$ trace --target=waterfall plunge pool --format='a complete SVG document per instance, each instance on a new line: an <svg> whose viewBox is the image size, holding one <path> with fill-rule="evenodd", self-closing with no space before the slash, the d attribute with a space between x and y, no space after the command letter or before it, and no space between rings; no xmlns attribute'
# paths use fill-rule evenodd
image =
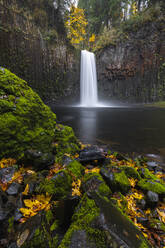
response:
<svg viewBox="0 0 165 248"><path fill-rule="evenodd" d="M133 154L131 153L145 154L149 153L156 154L165 155L165 110L161 109L144 107L133 107L121 108L117 107L113 108L80 108L60 106L53 106L52 109L57 115L57 121L62 124L71 126L73 129L77 137L84 143L104 145L108 146L110 149L121 152L126 153Z"/></svg>

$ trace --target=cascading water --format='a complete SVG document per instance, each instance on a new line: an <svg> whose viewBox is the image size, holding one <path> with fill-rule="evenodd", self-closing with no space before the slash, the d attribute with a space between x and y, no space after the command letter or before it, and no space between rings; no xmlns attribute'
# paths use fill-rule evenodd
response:
<svg viewBox="0 0 165 248"><path fill-rule="evenodd" d="M84 50L82 50L81 53L81 64L80 83L80 90L81 106L86 107L97 107L98 103L97 88L97 83L96 66L95 57L94 53Z"/></svg>

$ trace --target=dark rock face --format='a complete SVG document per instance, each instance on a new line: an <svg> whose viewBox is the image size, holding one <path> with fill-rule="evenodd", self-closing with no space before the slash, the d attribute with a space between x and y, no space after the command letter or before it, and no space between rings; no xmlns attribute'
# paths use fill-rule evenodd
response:
<svg viewBox="0 0 165 248"><path fill-rule="evenodd" d="M37 26L34 22L23 15L18 13L20 11L13 11L12 6L12 1L7 1L3 0L0 4L0 19L2 28L0 30L0 35L1 39L0 46L0 65L9 69L22 78L27 81L30 86L38 93L44 102L50 103L54 102L56 103L60 102L64 103L64 98L66 97L72 101L79 98L79 54L76 54L75 50L66 41L65 33L64 35L57 34L58 37L56 41L53 40L53 45L46 42L46 40L43 41L41 28ZM57 28L57 20L53 20L53 15L52 20L56 23L52 24ZM15 4L22 5L21 1L16 1ZM50 15L51 17L53 10L53 4L52 7ZM59 30L65 29L63 25ZM23 7L18 5L18 9L21 8ZM54 16L58 16L55 13Z"/></svg>
<svg viewBox="0 0 165 248"><path fill-rule="evenodd" d="M163 80L159 77L161 65L161 58L163 58L165 54L165 50L163 46L163 41L165 38L165 34L162 29L162 24L158 22L156 23L149 23L137 31L133 31L130 33L128 33L128 38L119 42L114 45L110 45L98 52L97 57L97 64L99 95L100 98L105 100L121 100L131 102L146 102L164 99L164 95L160 93L160 89L164 89Z"/></svg>

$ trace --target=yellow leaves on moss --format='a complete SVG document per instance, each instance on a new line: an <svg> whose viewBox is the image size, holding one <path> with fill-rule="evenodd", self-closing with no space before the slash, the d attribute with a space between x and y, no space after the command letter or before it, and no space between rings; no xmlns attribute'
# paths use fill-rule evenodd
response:
<svg viewBox="0 0 165 248"><path fill-rule="evenodd" d="M59 172L62 168L62 166L60 164L56 163L51 167L51 168L49 172L49 176L48 174L47 179L50 180L53 176L55 174Z"/></svg>
<svg viewBox="0 0 165 248"><path fill-rule="evenodd" d="M81 196L80 188L81 184L81 180L78 179L77 181L73 181L72 184L72 196Z"/></svg>
<svg viewBox="0 0 165 248"><path fill-rule="evenodd" d="M96 167L92 169L85 169L85 174L92 173L99 173L100 172L100 168Z"/></svg>
<svg viewBox="0 0 165 248"><path fill-rule="evenodd" d="M16 164L16 160L11 158L5 159L5 158L1 160L0 163L0 168L4 168L15 165Z"/></svg>
<svg viewBox="0 0 165 248"><path fill-rule="evenodd" d="M137 182L137 179L132 178L128 178L129 181L132 187L134 188Z"/></svg>
<svg viewBox="0 0 165 248"><path fill-rule="evenodd" d="M20 219L20 222L24 222L29 218L37 214L39 211L44 210L46 211L50 209L50 201L51 197L47 195L37 195L30 199L26 199L24 200L25 208L21 208L19 209L22 214L23 214L24 218Z"/></svg>

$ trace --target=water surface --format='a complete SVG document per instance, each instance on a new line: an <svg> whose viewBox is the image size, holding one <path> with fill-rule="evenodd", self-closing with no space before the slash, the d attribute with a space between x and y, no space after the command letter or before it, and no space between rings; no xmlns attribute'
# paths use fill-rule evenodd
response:
<svg viewBox="0 0 165 248"><path fill-rule="evenodd" d="M112 150L114 150L126 153L144 153L142 154L151 153L165 155L165 109L148 108L140 107L129 108L131 107L123 108L86 108L64 107L53 107L53 111L57 114L57 118L58 122L67 125L71 126L74 130L76 135L83 143L98 144L108 145Z"/></svg>

